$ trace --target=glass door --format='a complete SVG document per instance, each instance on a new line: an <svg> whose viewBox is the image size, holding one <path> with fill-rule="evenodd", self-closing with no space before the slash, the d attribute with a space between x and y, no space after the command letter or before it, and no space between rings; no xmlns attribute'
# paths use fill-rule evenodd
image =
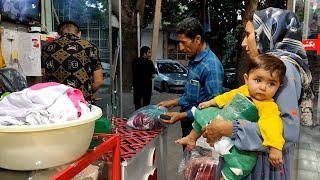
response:
<svg viewBox="0 0 320 180"><path fill-rule="evenodd" d="M59 23L68 20L75 22L80 27L82 38L89 41L98 47L102 64L104 82L103 86L94 95L97 99L96 104L103 110L104 116L119 116L120 110L119 106L120 102L121 93L118 93L117 88L121 84L117 77L118 71L119 71L116 65L114 68L115 61L120 58L114 58L115 54L118 57L118 53L114 51L117 50L117 41L119 33L119 27L112 27L116 24L117 19L112 18L111 7L111 0L53 0L49 1L45 0L44 3L45 13L44 15L45 23L49 31L55 31ZM116 96L113 94L117 93Z"/></svg>
<svg viewBox="0 0 320 180"><path fill-rule="evenodd" d="M318 104L320 105L319 91L320 89L320 48L319 50L320 44L320 36L319 38L320 32L320 0L294 0L294 11L298 16L302 24L303 28L303 39L306 43L311 41L316 44L317 44L313 50L306 50L308 57L309 65L311 69L313 78L313 87L315 91L316 99L315 106L313 114L314 122L319 126L320 114L320 106L316 105ZM304 44L305 47L309 47L310 44Z"/></svg>

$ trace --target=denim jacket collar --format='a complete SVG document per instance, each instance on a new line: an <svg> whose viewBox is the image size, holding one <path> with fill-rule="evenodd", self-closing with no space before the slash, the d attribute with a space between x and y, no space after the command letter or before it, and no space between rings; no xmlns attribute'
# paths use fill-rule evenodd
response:
<svg viewBox="0 0 320 180"><path fill-rule="evenodd" d="M200 54L195 57L195 59L190 61L190 64L194 62L196 62L200 61L205 57L206 57L210 50L210 48L208 44L209 43L206 43L206 47Z"/></svg>

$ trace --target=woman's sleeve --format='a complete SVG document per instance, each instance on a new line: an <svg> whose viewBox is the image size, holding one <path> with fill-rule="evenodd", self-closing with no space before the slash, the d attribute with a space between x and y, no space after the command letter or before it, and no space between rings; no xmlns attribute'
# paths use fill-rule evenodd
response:
<svg viewBox="0 0 320 180"><path fill-rule="evenodd" d="M274 98L280 110L284 128L283 135L285 140L285 144L283 149L289 147L298 141L299 135L300 120L299 115L300 117L298 102L299 97L300 99L301 85L301 79L299 74L295 67L289 62L284 62L287 68L286 74L283 85L281 87L278 91ZM233 122L233 131L231 139L233 140L236 147L241 150L262 151L267 151L267 149L261 146L263 140L257 123L253 123L249 121L245 120L238 120Z"/></svg>

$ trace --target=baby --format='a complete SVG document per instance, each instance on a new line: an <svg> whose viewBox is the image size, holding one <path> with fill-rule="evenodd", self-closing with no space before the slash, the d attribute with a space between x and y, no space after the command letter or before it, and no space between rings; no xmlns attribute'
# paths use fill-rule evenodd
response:
<svg viewBox="0 0 320 180"><path fill-rule="evenodd" d="M286 70L284 63L277 57L267 54L261 54L250 61L248 71L244 75L245 84L237 89L232 90L221 95L217 96L213 99L199 104L199 108L205 108L211 106L217 106L222 109L238 92L247 97L251 98L258 111L259 117L258 123L263 139L263 146L269 149L269 161L274 166L279 166L283 164L282 155L282 149L285 142L282 135L283 131L283 126L278 107L273 98L279 88L282 84ZM177 144L181 144L194 146L196 141L202 134L199 134L193 129L188 136L182 138L176 141Z"/></svg>

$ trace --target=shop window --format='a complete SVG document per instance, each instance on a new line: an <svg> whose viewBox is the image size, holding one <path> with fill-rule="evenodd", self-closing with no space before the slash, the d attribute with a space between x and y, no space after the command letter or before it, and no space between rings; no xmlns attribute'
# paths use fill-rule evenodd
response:
<svg viewBox="0 0 320 180"><path fill-rule="evenodd" d="M294 11L298 16L301 22L302 27L303 31L303 39L314 40L318 41L320 44L320 39L317 38L320 34L320 0L294 0L295 7L294 5ZM312 74L313 80L313 88L315 91L316 98L315 101L315 105L313 115L314 113L315 124L319 124L320 110L320 99L319 95L320 87L320 50L307 51L309 65Z"/></svg>

